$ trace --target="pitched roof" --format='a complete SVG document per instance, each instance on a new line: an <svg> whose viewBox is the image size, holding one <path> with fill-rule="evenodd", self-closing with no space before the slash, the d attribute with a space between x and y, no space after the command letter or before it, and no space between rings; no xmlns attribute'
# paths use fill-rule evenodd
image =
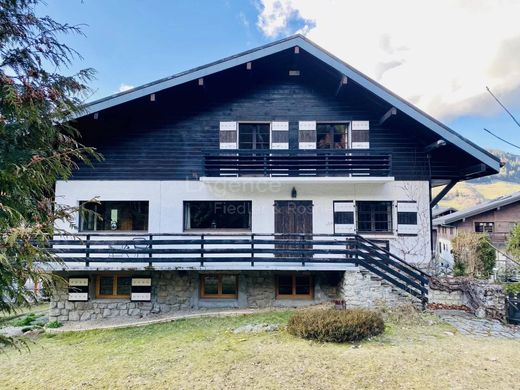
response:
<svg viewBox="0 0 520 390"><path fill-rule="evenodd" d="M457 209L452 207L443 207L437 206L432 209L432 217L435 218L440 215L446 213L452 213L457 212Z"/></svg>
<svg viewBox="0 0 520 390"><path fill-rule="evenodd" d="M422 124L446 141L455 145L476 158L498 173L500 169L500 160L488 152L462 136L416 107L390 91L378 83L303 36L298 34L257 48L240 53L203 66L198 67L116 94L100 99L85 105L84 109L77 118L93 113L172 87L268 56L297 46L330 66L351 80L362 86L394 107Z"/></svg>
<svg viewBox="0 0 520 390"><path fill-rule="evenodd" d="M516 202L520 202L520 192L516 192L506 196L502 196L492 200L478 204L478 205L450 214L434 219L432 223L434 226L439 225L448 225L454 222L483 213L489 211L512 204Z"/></svg>

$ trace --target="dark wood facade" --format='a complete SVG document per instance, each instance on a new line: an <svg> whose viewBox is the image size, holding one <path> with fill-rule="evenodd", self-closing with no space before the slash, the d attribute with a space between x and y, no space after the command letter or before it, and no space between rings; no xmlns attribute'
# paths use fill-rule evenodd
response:
<svg viewBox="0 0 520 390"><path fill-rule="evenodd" d="M427 156L423 147L439 139L430 130L403 114L394 115L380 125L380 120L391 107L384 101L353 82L341 85L341 76L332 68L304 51L296 54L291 49L254 61L251 69L240 66L216 73L205 78L203 84L193 81L154 94L154 100L147 96L78 119L76 123L85 144L97 147L104 157L102 162L94 162L93 167L83 167L73 175L75 180L195 180L204 175L204 156L219 148L219 121L289 121L289 149L298 149L298 121L339 121L370 120L370 152L391 155L392 166L390 174L399 180L457 179L465 169L479 163L474 157L449 144ZM300 76L288 76L291 69L300 69Z"/></svg>

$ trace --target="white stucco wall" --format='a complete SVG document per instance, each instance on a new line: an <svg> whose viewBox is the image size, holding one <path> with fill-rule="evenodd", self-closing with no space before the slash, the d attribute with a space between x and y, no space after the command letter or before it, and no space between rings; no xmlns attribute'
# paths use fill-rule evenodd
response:
<svg viewBox="0 0 520 390"><path fill-rule="evenodd" d="M274 178L272 183L205 183L198 181L59 181L56 185L56 195L58 203L70 206L77 206L79 202L97 197L100 201L117 200L140 200L149 201L149 233L183 233L183 200L252 200L252 233L272 233L274 229L274 210L273 205L275 200L291 200L291 191L294 186L298 194L296 200L312 200L314 205L313 210L313 232L317 234L333 234L333 201L352 200L418 201L419 236L400 236L396 235L397 217L397 209L393 207L393 233L389 234L366 235L367 238L389 239L392 252L410 262L425 262L429 261L431 251L430 238L429 186L427 181L372 183L363 184L341 183L279 183ZM57 227L73 232L77 231L63 221Z"/></svg>

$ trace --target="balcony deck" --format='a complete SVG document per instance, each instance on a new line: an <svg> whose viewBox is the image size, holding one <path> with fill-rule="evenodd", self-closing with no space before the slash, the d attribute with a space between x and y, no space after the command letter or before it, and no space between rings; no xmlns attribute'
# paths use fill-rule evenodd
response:
<svg viewBox="0 0 520 390"><path fill-rule="evenodd" d="M204 156L205 177L275 177L279 178L290 177L308 178L323 177L390 177L392 171L391 154L366 150L348 149L336 149L334 150L219 150L208 154Z"/></svg>

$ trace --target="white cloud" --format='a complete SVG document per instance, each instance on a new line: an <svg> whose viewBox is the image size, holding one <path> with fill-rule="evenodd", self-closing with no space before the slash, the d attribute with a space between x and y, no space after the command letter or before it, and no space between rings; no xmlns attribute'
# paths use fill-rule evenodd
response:
<svg viewBox="0 0 520 390"><path fill-rule="evenodd" d="M135 86L127 84L122 83L119 88L118 90L119 92L123 92L133 89Z"/></svg>
<svg viewBox="0 0 520 390"><path fill-rule="evenodd" d="M428 2L413 0L378 1L332 0L260 0L260 10L257 25L266 36L274 38L298 32L304 33L309 38L403 97L435 116L446 118L467 114L490 114L496 112L497 107L485 90L487 85L507 103L514 104L513 99L520 87L520 24L517 19L520 14L520 0L440 0Z"/></svg>

